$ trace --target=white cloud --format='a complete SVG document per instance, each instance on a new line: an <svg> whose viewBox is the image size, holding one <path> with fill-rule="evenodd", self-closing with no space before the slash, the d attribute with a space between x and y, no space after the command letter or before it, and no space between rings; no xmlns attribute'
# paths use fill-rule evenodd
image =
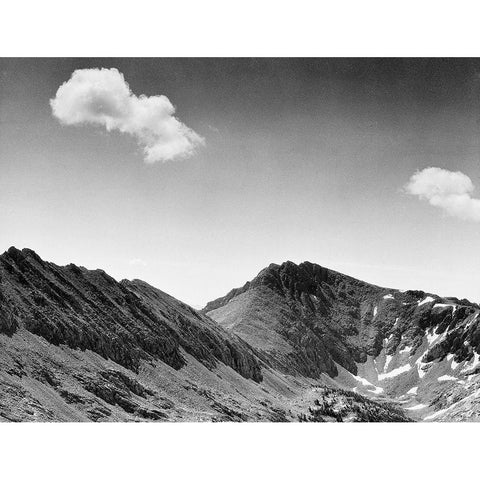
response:
<svg viewBox="0 0 480 480"><path fill-rule="evenodd" d="M134 258L129 261L129 265L134 266L146 267L147 266L147 262L140 258Z"/></svg>
<svg viewBox="0 0 480 480"><path fill-rule="evenodd" d="M409 194L417 196L421 199L428 201L431 205L442 209L450 215L465 220L476 221L480 221L480 199L473 198L471 195L475 187L469 177L461 172L455 172L435 167L429 167L415 173L410 179L405 187L405 191Z"/></svg>
<svg viewBox="0 0 480 480"><path fill-rule="evenodd" d="M70 79L59 87L55 97L50 102L53 114L62 124L69 125L92 124L105 127L107 131L117 130L134 136L142 147L146 162L167 161L188 157L192 155L197 147L204 144L204 139L174 116L175 108L167 97L163 95L149 96L141 95L137 97L131 90L123 75L115 68L103 69L82 69L74 71Z"/></svg>

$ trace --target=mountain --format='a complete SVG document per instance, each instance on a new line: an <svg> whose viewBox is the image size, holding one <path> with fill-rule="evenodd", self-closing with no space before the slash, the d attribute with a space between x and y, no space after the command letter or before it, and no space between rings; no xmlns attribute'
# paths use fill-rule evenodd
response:
<svg viewBox="0 0 480 480"><path fill-rule="evenodd" d="M118 282L101 270L92 271L73 265L62 267L44 261L33 251L28 249L18 250L12 247L0 257L0 417L9 420L61 420L193 419L256 418L262 416L272 419L283 416L268 406L271 401L260 385L263 379L261 364L247 344L222 328L208 317L139 280ZM237 391L240 387L245 390L245 397L239 403ZM212 393L214 386L219 394Z"/></svg>
<svg viewBox="0 0 480 480"><path fill-rule="evenodd" d="M441 297L421 291L401 291L375 286L308 262L297 265L290 261L280 265L273 264L261 271L256 278L221 298L207 304L203 311L225 328L234 333L257 350L262 359L285 374L322 380L331 385L362 393L378 400L386 399L404 408L413 417L418 419L455 420L479 419L480 401L477 397L480 368L480 337L479 306L467 300Z"/></svg>
<svg viewBox="0 0 480 480"><path fill-rule="evenodd" d="M356 421L473 420L478 418L477 394L480 365L479 356L478 305L466 301L413 291L404 292L378 287L307 262L297 265L291 262L267 267L256 278L198 311L140 280L118 282L101 270L90 270L75 265L59 266L41 259L33 250L11 248L0 256L0 421Z"/></svg>

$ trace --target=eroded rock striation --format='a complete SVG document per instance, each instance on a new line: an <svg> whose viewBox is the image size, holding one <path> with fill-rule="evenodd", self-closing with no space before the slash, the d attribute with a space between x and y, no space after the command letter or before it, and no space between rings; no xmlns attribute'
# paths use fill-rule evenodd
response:
<svg viewBox="0 0 480 480"><path fill-rule="evenodd" d="M42 337L54 345L66 345L73 349L90 350L133 371L137 371L141 360L158 359L177 370L185 364L180 347L207 366L213 368L218 361L232 367L243 376L257 381L261 380L260 366L248 347L237 338L229 334L210 319L170 296L141 281L126 281L118 282L101 270L89 270L72 264L62 267L43 261L34 251L27 249L19 250L12 247L0 257L0 331L11 336L20 328Z"/></svg>

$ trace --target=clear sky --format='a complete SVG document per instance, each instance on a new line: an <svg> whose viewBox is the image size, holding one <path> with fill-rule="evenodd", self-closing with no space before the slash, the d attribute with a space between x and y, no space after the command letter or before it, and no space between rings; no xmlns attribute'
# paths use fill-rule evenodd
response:
<svg viewBox="0 0 480 480"><path fill-rule="evenodd" d="M480 185L480 62L463 59L443 60L160 59L0 59L0 251L12 246L32 248L44 258L59 264L75 263L91 268L102 268L116 278L140 278L190 304L201 305L244 283L270 263L310 261L385 287L418 289L480 301L480 225L474 214L461 217L436 199L407 194L404 187L415 172L430 167L466 174L474 185ZM148 142L137 127L124 123L110 131L98 124L64 125L52 112L50 102L76 69L117 68L136 96L165 95L176 108L176 116L197 135L195 149L183 158L147 157L142 150Z"/></svg>

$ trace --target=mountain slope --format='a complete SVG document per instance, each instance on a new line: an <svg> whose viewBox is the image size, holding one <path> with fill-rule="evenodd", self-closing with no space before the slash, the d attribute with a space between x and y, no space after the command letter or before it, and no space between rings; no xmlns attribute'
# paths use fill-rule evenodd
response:
<svg viewBox="0 0 480 480"><path fill-rule="evenodd" d="M453 298L443 298L420 291L401 291L374 286L308 262L296 265L290 261L280 265L271 264L252 281L207 305L204 311L221 325L233 332L260 351L271 364L285 373L321 379L328 375L335 386L350 389L378 398L387 398L405 406L417 418L442 419L446 408L449 419L461 407L460 419L466 418L464 404L469 404L476 399L480 345L479 306L470 302ZM473 418L477 418L479 411L474 409Z"/></svg>
<svg viewBox="0 0 480 480"><path fill-rule="evenodd" d="M207 305L201 313L140 280L117 282L101 270L89 270L74 265L60 266L44 261L30 249L18 250L12 247L0 257L0 421L363 421L452 420L477 420L480 409L479 384L480 371L478 305L463 300L442 298L416 291L401 292L375 286L310 263L271 265L244 286Z"/></svg>
<svg viewBox="0 0 480 480"><path fill-rule="evenodd" d="M74 265L60 267L44 261L33 250L11 248L0 257L0 416L7 419L84 420L146 419L240 417L244 411L253 410L245 419L283 417L274 413L276 407L268 408L260 404L268 395L263 394L259 385L263 378L260 363L249 346L217 325L212 320L166 294L140 281L116 281L100 270L91 271ZM256 393L246 396L243 407L231 408L238 399L238 386ZM274 375L267 373L270 382L276 382Z"/></svg>
<svg viewBox="0 0 480 480"><path fill-rule="evenodd" d="M0 257L0 331L10 336L21 327L44 338L54 345L65 344L72 348L88 349L133 371L138 371L140 360L159 359L175 369L182 367L185 361L180 352L180 346L210 368L220 361L232 367L243 376L257 381L261 379L260 366L247 347L227 333L206 317L164 293L140 281L127 281L117 282L101 270L92 271L72 265L60 267L42 260L33 251L26 249L22 251L12 248Z"/></svg>
<svg viewBox="0 0 480 480"><path fill-rule="evenodd" d="M118 282L99 269L93 271L73 265L62 267L43 261L33 250L12 248L0 256L0 421L298 421L316 401L322 400L325 381L278 371L267 357L236 335L225 330L210 318L140 280ZM392 419L391 410L380 406L368 409L382 412L374 421ZM351 421L351 413L342 410L336 417ZM407 417L403 414L393 417L398 421L406 421ZM365 403L355 398L354 409Z"/></svg>

